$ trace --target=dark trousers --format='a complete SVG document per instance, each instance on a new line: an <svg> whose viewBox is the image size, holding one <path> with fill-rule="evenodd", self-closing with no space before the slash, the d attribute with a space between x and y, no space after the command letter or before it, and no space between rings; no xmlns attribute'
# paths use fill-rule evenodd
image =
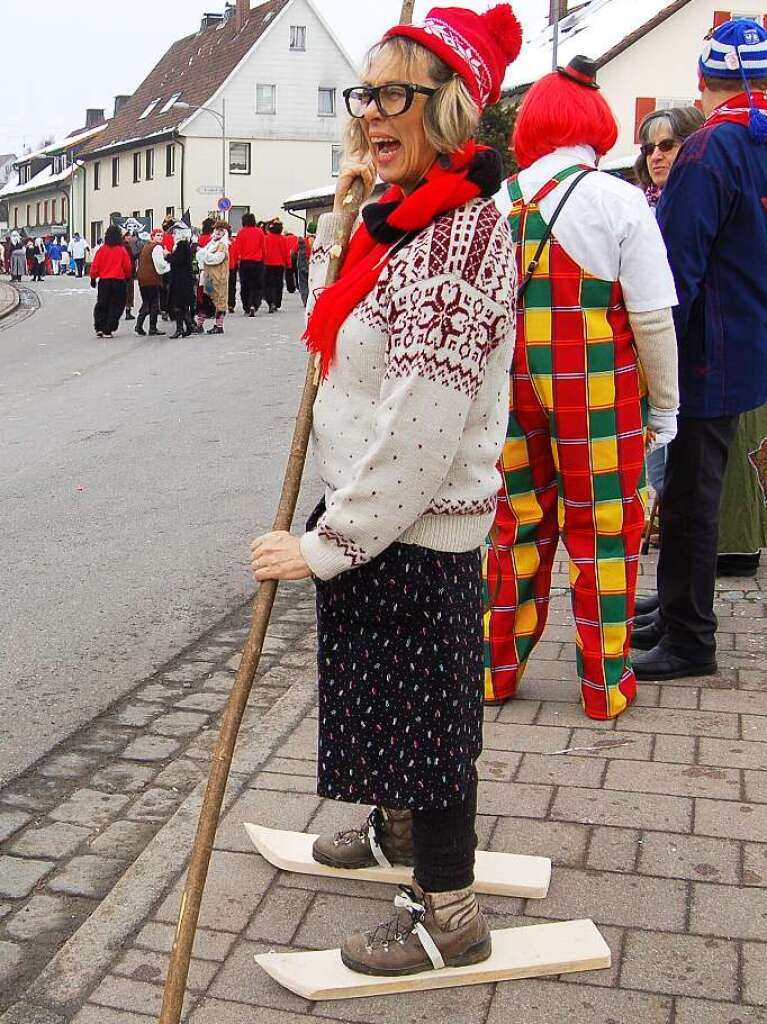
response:
<svg viewBox="0 0 767 1024"><path fill-rule="evenodd" d="M281 309L283 295L285 272L284 266L266 266L265 270L264 287L264 298L270 308Z"/></svg>
<svg viewBox="0 0 767 1024"><path fill-rule="evenodd" d="M121 279L100 279L98 283L97 301L94 311L94 326L97 333L114 333L118 328L121 316L125 307L125 281Z"/></svg>
<svg viewBox="0 0 767 1024"><path fill-rule="evenodd" d="M470 887L474 880L474 868L477 839L475 828L477 808L477 778L475 770L474 780L465 802L446 809L413 812L413 836L415 855L414 876L419 885L427 892L449 892Z"/></svg>
<svg viewBox="0 0 767 1024"><path fill-rule="evenodd" d="M84 258L80 259L75 259L75 261L77 272L77 277L82 279L85 263L85 259Z"/></svg>
<svg viewBox="0 0 767 1024"><path fill-rule="evenodd" d="M228 282L228 307L230 311L233 311L236 305L236 291L238 272L236 268L231 270L230 268Z"/></svg>
<svg viewBox="0 0 767 1024"><path fill-rule="evenodd" d="M160 311L165 319L167 319L169 315L169 310L168 306L169 302L169 275L161 275L160 284L158 288L158 298Z"/></svg>
<svg viewBox="0 0 767 1024"><path fill-rule="evenodd" d="M717 619L713 609L715 588L721 495L730 446L736 432L739 415L704 419L679 417L679 433L668 449L661 520L658 584L661 611L660 621L664 647L691 660L708 661L716 650Z"/></svg>
<svg viewBox="0 0 767 1024"><path fill-rule="evenodd" d="M138 315L136 330L142 329L147 316L149 316L151 330L156 330L158 318L160 311L160 286L139 286L142 302Z"/></svg>
<svg viewBox="0 0 767 1024"><path fill-rule="evenodd" d="M242 260L239 266L241 298L243 309L247 313L251 308L258 311L263 300L263 289L264 263L260 261Z"/></svg>

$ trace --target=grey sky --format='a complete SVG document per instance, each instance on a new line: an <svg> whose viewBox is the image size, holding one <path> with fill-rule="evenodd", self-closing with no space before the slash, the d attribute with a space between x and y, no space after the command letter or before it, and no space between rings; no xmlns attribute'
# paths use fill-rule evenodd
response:
<svg viewBox="0 0 767 1024"><path fill-rule="evenodd" d="M4 94L7 102L0 104L0 152L21 152L25 143L36 148L42 137L52 133L58 138L83 124L86 108L103 108L111 114L115 94L132 93L173 41L198 29L202 11L223 9L224 0L132 0L124 5L113 0L19 0L2 4L5 38L34 41L25 58L11 61ZM400 16L401 0L319 0L319 8L355 60ZM513 6L527 27L538 27L546 15L550 0L516 0ZM492 6L492 0L472 0L456 4L455 0L441 0L443 4L485 10ZM416 7L416 18L422 17L433 4L421 0Z"/></svg>

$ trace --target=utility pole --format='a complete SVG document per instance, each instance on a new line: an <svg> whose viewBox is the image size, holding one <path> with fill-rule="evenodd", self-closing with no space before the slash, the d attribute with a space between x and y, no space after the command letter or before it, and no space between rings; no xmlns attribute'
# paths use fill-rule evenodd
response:
<svg viewBox="0 0 767 1024"><path fill-rule="evenodd" d="M556 70L558 63L559 35L559 22L560 0L551 0L550 7L550 18L553 28L553 41L552 64L552 70Z"/></svg>
<svg viewBox="0 0 767 1024"><path fill-rule="evenodd" d="M222 97L222 113L221 117L222 135L222 198L225 198L227 194L226 185L226 169L227 165L226 142L226 100Z"/></svg>

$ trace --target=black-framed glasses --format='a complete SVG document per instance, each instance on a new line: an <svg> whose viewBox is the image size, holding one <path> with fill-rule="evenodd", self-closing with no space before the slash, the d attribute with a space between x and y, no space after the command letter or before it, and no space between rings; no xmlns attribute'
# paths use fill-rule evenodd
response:
<svg viewBox="0 0 767 1024"><path fill-rule="evenodd" d="M657 147L663 153L668 153L679 147L680 143L677 139L663 139L657 143L649 142L642 144L640 148L642 155L646 158L651 157Z"/></svg>
<svg viewBox="0 0 767 1024"><path fill-rule="evenodd" d="M412 106L416 93L430 97L436 93L436 89L409 83L390 83L379 87L359 86L346 89L343 93L347 109L351 117L358 119L363 118L371 102L375 103L380 115L385 118L394 117L404 114Z"/></svg>

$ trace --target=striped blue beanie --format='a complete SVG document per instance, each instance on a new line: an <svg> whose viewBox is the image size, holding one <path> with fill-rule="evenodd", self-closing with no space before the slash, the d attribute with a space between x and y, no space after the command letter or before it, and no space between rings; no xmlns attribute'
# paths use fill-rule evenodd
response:
<svg viewBox="0 0 767 1024"><path fill-rule="evenodd" d="M767 78L767 30L755 21L747 18L739 18L728 21L716 28L706 40L699 62L700 73L709 78L732 79L742 79Z"/></svg>

